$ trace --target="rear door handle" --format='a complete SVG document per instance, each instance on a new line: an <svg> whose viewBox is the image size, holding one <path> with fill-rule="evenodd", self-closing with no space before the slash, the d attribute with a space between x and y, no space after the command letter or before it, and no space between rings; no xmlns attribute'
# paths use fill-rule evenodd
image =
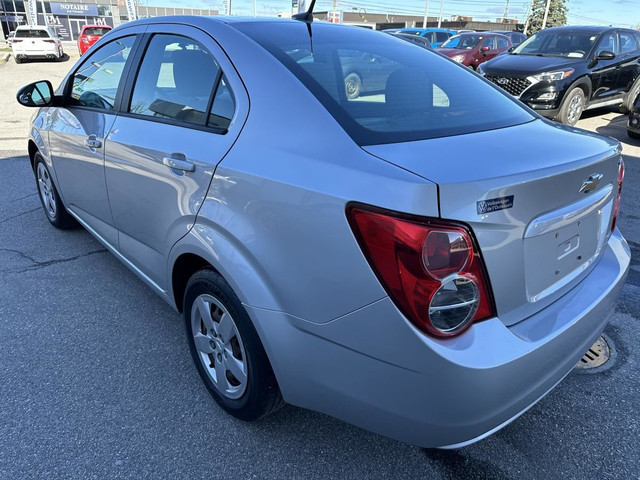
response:
<svg viewBox="0 0 640 480"><path fill-rule="evenodd" d="M84 144L86 146L92 149L102 148L102 143L100 140L99 141L95 135L90 135L89 137L85 139Z"/></svg>
<svg viewBox="0 0 640 480"><path fill-rule="evenodd" d="M191 162L186 160L186 156L182 154L172 154L163 158L163 164L169 168L189 172L193 172L195 169L195 165ZM176 158L178 157L184 157L182 158Z"/></svg>

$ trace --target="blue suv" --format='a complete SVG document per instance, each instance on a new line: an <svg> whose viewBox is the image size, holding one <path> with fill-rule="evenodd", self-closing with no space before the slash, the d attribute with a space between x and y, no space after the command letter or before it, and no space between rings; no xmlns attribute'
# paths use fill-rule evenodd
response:
<svg viewBox="0 0 640 480"><path fill-rule="evenodd" d="M402 33L417 35L426 38L430 41L432 47L438 47L445 41L452 36L456 34L456 32L451 30L439 28L404 28L398 31Z"/></svg>

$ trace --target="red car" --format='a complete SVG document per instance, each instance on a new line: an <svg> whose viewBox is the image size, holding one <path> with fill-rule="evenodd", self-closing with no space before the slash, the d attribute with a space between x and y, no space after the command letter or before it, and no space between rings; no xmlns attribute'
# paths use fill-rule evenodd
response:
<svg viewBox="0 0 640 480"><path fill-rule="evenodd" d="M105 34L113 27L102 25L84 25L78 37L78 46L79 52L81 56L95 43Z"/></svg>
<svg viewBox="0 0 640 480"><path fill-rule="evenodd" d="M451 37L435 50L458 62L475 70L480 64L509 49L512 45L511 40L507 37L500 34L476 32L459 34Z"/></svg>

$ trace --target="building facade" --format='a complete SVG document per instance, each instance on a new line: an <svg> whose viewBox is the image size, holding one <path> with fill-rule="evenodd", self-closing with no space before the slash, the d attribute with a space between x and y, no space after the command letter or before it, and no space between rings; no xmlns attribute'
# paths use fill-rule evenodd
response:
<svg viewBox="0 0 640 480"><path fill-rule="evenodd" d="M88 24L103 25L114 27L128 21L127 10L122 0L89 0L59 1L31 0L36 2L37 10L37 24L52 26L62 41L72 41L76 40L83 26ZM17 26L30 24L28 9L28 2L24 0L0 0L0 41L4 40ZM218 15L218 10L205 10L170 7L137 6L138 18L166 15Z"/></svg>

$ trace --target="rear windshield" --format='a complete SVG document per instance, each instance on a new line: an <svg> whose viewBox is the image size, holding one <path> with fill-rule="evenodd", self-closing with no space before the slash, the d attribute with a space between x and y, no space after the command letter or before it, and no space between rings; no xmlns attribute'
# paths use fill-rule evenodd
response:
<svg viewBox="0 0 640 480"><path fill-rule="evenodd" d="M82 34L87 35L101 36L105 34L106 34L106 32L110 30L110 29L102 27L90 27L83 30Z"/></svg>
<svg viewBox="0 0 640 480"><path fill-rule="evenodd" d="M30 30L24 29L26 30L17 30L15 34L14 38L51 38L47 30L35 29L28 29Z"/></svg>
<svg viewBox="0 0 640 480"><path fill-rule="evenodd" d="M496 129L531 121L534 117L500 91L484 81L472 72L433 52L382 33L354 27L315 23L311 24L311 38L305 23L251 23L232 24L272 54L303 83L359 146L417 140Z"/></svg>

